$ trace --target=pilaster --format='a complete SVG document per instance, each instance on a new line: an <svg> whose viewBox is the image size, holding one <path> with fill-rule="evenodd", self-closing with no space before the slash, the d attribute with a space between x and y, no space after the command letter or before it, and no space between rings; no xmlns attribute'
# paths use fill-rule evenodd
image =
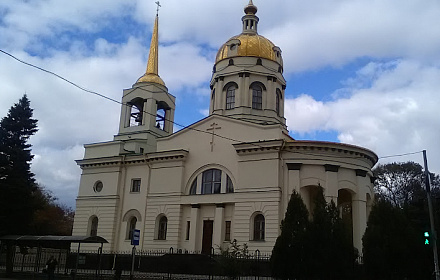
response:
<svg viewBox="0 0 440 280"><path fill-rule="evenodd" d="M197 251L198 250L197 245L197 238L198 220L200 208L200 205L190 205L192 206L191 210L190 227L189 246L189 250L193 252Z"/></svg>
<svg viewBox="0 0 440 280"><path fill-rule="evenodd" d="M222 238L224 230L223 228L224 220L224 204L217 204L216 207L214 220L213 237L213 244L214 248L218 248L216 247L222 245Z"/></svg>

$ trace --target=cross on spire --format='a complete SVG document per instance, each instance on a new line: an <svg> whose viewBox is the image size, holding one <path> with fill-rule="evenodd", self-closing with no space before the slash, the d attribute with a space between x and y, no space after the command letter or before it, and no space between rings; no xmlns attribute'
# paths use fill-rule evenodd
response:
<svg viewBox="0 0 440 280"><path fill-rule="evenodd" d="M160 7L161 7L160 3L161 2L157 1L155 3L157 6L157 14L158 16L159 8Z"/></svg>

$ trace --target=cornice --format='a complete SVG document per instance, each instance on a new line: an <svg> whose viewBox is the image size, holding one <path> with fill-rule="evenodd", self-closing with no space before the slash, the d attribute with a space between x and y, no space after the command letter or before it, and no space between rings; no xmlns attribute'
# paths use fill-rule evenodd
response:
<svg viewBox="0 0 440 280"><path fill-rule="evenodd" d="M161 162L180 161L185 161L189 152L186 150L172 150L168 151L158 152L146 154L130 155L101 158L85 159L76 161L78 165L82 168L95 167L105 167L127 165L135 165L140 164Z"/></svg>
<svg viewBox="0 0 440 280"><path fill-rule="evenodd" d="M353 145L348 144L331 142L319 141L295 141L287 141L283 149L286 151L308 151L329 152L341 154L358 158L364 158L368 160L372 163L372 166L378 162L378 156L373 152L365 148Z"/></svg>
<svg viewBox="0 0 440 280"><path fill-rule="evenodd" d="M266 141L250 142L245 143L233 144L236 150L237 154L256 153L280 151L282 146L283 146L283 140L270 140Z"/></svg>
<svg viewBox="0 0 440 280"><path fill-rule="evenodd" d="M258 153L272 151L299 152L301 151L306 152L316 151L317 152L326 152L342 154L345 157L351 156L354 158L365 158L371 162L372 166L377 163L378 159L377 155L373 152L365 148L353 145L340 143L320 141L300 141L292 140L283 142L283 140L271 140L267 141L263 141L233 144L238 154L242 155L245 154Z"/></svg>

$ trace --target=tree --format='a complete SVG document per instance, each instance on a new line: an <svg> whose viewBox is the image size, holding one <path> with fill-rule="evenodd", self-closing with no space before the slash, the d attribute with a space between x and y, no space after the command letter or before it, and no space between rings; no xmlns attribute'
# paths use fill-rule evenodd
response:
<svg viewBox="0 0 440 280"><path fill-rule="evenodd" d="M315 198L315 206L313 212L313 218L307 231L306 264L308 275L306 279L353 279L353 270L357 256L354 248L352 244L351 233L347 232L347 229L339 215L339 212L334 202L327 203L324 197L323 188L319 186L318 192Z"/></svg>
<svg viewBox="0 0 440 280"><path fill-rule="evenodd" d="M277 239L272 252L271 260L272 276L283 279L301 279L304 275L304 269L305 243L306 231L308 227L308 211L300 195L295 190L291 196L287 209L285 217L281 223L281 234Z"/></svg>
<svg viewBox="0 0 440 280"><path fill-rule="evenodd" d="M367 274L382 279L394 279L398 277L412 279L428 279L433 270L432 247L424 245L423 233L430 229L430 225L424 174L422 166L413 162L405 162L403 163L392 163L379 166L372 171L376 178L374 185L376 196L376 201L372 208L363 241L364 253L364 261ZM431 173L431 188L433 197L438 197L440 182L439 176ZM439 224L438 217L439 217L438 209L435 215L437 230ZM438 203L434 199L434 210Z"/></svg>
<svg viewBox="0 0 440 280"><path fill-rule="evenodd" d="M403 208L407 206L414 201L421 198L426 197L423 187L424 179L423 167L417 163L411 162L406 162L404 163L393 163L377 166L373 171L375 178L374 187L376 195L383 198L396 206Z"/></svg>
<svg viewBox="0 0 440 280"><path fill-rule="evenodd" d="M11 107L6 117L2 118L0 125L0 190L2 194L0 200L0 235L9 234L23 234L28 232L32 219L34 207L33 198L33 193L36 189L34 175L30 170L30 163L33 157L31 153L31 146L28 142L29 138L37 132L37 120L32 119L33 111L30 107L30 102L25 94L19 101Z"/></svg>
<svg viewBox="0 0 440 280"><path fill-rule="evenodd" d="M430 252L431 248L424 246L422 234L416 231L410 221L406 216L402 208L398 207L388 200L381 198L373 205L369 218L366 231L363 238L363 257L366 273L373 279L429 279L432 271L433 262L430 259Z"/></svg>
<svg viewBox="0 0 440 280"><path fill-rule="evenodd" d="M39 185L34 193L34 198L36 207L31 225L31 234L38 235L72 235L74 211L68 207L57 203L57 198L53 196L51 192L47 190L43 187Z"/></svg>
<svg viewBox="0 0 440 280"><path fill-rule="evenodd" d="M294 192L291 197L286 214L281 226L282 231L276 242L271 259L271 263L273 276L283 279L352 279L352 273L357 255L352 244L351 232L347 232L347 229L339 215L339 211L333 201L327 203L324 196L322 187L318 187L318 191L314 201L313 219L309 222L309 215L301 197L298 193Z"/></svg>

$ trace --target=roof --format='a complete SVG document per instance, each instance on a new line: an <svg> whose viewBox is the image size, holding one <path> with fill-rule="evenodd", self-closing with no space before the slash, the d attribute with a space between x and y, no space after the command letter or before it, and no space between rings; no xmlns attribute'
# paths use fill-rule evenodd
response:
<svg viewBox="0 0 440 280"><path fill-rule="evenodd" d="M36 246L40 245L43 247L65 247L70 246L71 243L108 243L108 241L102 237L98 236L49 236L51 235L43 236L19 235L9 235L0 237L0 241L5 242L12 242L17 245Z"/></svg>

